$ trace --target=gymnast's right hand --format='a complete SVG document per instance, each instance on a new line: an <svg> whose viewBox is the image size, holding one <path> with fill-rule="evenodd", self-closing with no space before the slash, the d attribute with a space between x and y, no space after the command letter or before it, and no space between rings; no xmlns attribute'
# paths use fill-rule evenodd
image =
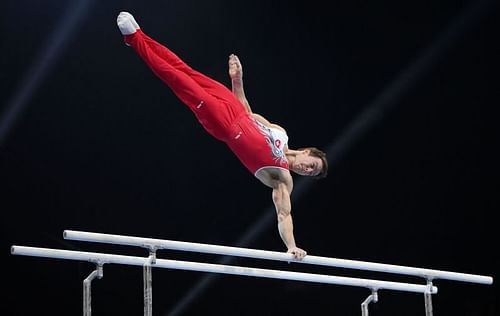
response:
<svg viewBox="0 0 500 316"><path fill-rule="evenodd" d="M229 75L232 80L240 80L242 79L243 73L242 66L237 56L233 54L232 53L229 57L228 65L229 67Z"/></svg>
<svg viewBox="0 0 500 316"><path fill-rule="evenodd" d="M306 251L303 250L303 249L296 247L292 247L288 249L287 253L290 253L294 255L294 259L301 260L307 255Z"/></svg>

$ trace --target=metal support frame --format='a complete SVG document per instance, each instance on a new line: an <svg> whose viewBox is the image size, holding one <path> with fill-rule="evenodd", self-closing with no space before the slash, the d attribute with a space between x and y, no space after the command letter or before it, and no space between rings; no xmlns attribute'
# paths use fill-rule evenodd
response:
<svg viewBox="0 0 500 316"><path fill-rule="evenodd" d="M369 304L372 302L376 303L378 300L378 294L376 289L372 289L372 294L369 295L361 305L362 316L368 316L369 314Z"/></svg>
<svg viewBox="0 0 500 316"><path fill-rule="evenodd" d="M83 315L86 316L91 316L91 286L92 280L96 278L101 279L103 276L103 267L102 263L97 262L96 265L96 270L95 270L91 273L90 273L88 277L84 279L83 284Z"/></svg>
<svg viewBox="0 0 500 316"><path fill-rule="evenodd" d="M425 304L425 308L426 316L433 316L432 296L432 290L431 290L433 286L432 279L427 279L427 290L424 294Z"/></svg>
<svg viewBox="0 0 500 316"><path fill-rule="evenodd" d="M149 256L143 266L143 277L144 299L144 316L152 316L152 267L156 262L156 247L149 247Z"/></svg>

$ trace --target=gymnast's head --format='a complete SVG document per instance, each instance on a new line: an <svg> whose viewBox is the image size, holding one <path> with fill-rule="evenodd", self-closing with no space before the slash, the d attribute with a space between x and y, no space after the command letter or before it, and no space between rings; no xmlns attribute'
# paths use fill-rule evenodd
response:
<svg viewBox="0 0 500 316"><path fill-rule="evenodd" d="M328 168L328 164L325 153L317 148L313 147L307 147L298 149L299 153L295 155L295 159L290 163L289 168L292 171L300 175L313 177L319 179L327 177Z"/></svg>

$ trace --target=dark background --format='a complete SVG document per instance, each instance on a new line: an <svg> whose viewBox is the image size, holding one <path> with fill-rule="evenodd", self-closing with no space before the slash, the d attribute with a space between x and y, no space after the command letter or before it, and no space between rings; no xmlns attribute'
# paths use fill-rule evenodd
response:
<svg viewBox="0 0 500 316"><path fill-rule="evenodd" d="M285 1L48 1L6 0L1 3L0 119L4 122L13 107L19 111L0 143L0 196L3 278L2 315L81 315L82 281L93 269L90 263L11 256L8 249L12 244L137 255L147 255L140 249L63 241L62 230L69 229L249 247L284 252L272 214L271 191L254 179L224 145L209 137L190 113L123 42L115 22L119 11L131 11L145 32L171 48L190 65L229 86L227 55L235 52L243 62L246 94L254 111L287 128L292 148L313 145L330 152L330 176L322 181L297 180L302 190L293 194L295 235L298 245L314 255L371 261L496 276L499 270L498 247L498 127L499 5L493 1L350 1L327 3L319 1L292 3ZM181 315L360 315L360 304L370 292L362 288L228 276L216 276L183 307L176 306L206 275L202 273L156 269L153 277L154 315L170 315L176 307ZM105 265L104 278L93 282L93 315L142 315L142 270L137 267ZM434 296L435 315L500 316L499 287L438 280L439 295ZM371 315L425 315L422 295L380 290L378 303L371 306ZM232 264L420 283L421 279L347 270L236 259ZM158 257L218 262L217 257L159 251ZM264 217L264 225L253 225Z"/></svg>

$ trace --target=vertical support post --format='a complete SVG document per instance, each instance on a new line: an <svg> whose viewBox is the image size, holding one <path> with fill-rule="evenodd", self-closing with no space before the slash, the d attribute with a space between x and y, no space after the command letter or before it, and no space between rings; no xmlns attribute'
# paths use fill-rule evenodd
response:
<svg viewBox="0 0 500 316"><path fill-rule="evenodd" d="M150 254L147 261L143 264L143 277L144 299L144 316L152 316L152 266L156 261L156 249L150 247Z"/></svg>
<svg viewBox="0 0 500 316"><path fill-rule="evenodd" d="M427 279L427 291L424 293L425 305L426 316L433 316L432 296L432 285L433 287L432 279Z"/></svg>
<svg viewBox="0 0 500 316"><path fill-rule="evenodd" d="M377 291L376 289L372 289L372 294L367 297L366 299L361 305L362 316L369 316L369 304L372 302L376 303L378 300L378 296Z"/></svg>
<svg viewBox="0 0 500 316"><path fill-rule="evenodd" d="M96 278L101 279L103 276L103 268L101 263L97 263L96 266L96 270L93 271L83 282L83 315L86 316L91 316L91 284L92 280Z"/></svg>

